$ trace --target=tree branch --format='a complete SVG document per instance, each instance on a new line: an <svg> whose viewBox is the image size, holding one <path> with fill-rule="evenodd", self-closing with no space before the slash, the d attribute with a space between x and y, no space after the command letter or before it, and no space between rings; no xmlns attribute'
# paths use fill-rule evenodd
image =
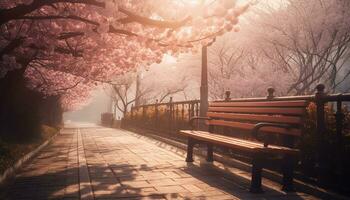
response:
<svg viewBox="0 0 350 200"><path fill-rule="evenodd" d="M47 15L45 16L22 16L17 18L17 19L21 19L38 20L45 20L62 19L69 19L83 22L94 25L99 26L99 23L91 20L74 15L61 16L59 15Z"/></svg>
<svg viewBox="0 0 350 200"><path fill-rule="evenodd" d="M185 25L187 22L191 20L191 17L189 16L179 21L165 21L155 20L137 15L123 8L119 7L119 11L128 16L125 18L119 19L118 22L125 24L133 22L135 22L139 23L143 25L147 25L156 27L161 28L167 28L176 29L180 27Z"/></svg>
<svg viewBox="0 0 350 200"><path fill-rule="evenodd" d="M12 8L0 10L0 26L8 22L8 21L18 19L44 6L51 5L55 3L65 3L82 4L86 4L95 6L100 7L105 7L105 3L94 0L33 0L33 1L30 5L22 4L18 5Z"/></svg>

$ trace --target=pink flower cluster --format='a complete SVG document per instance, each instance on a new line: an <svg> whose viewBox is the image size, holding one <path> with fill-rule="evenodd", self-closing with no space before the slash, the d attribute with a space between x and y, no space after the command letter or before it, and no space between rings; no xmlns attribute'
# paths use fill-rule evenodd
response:
<svg viewBox="0 0 350 200"><path fill-rule="evenodd" d="M1 57L0 78L5 76L8 71L22 67L26 68L25 76L28 81L28 87L39 91L46 95L60 95L66 108L70 109L88 99L89 93L97 84L107 82L116 76L134 70L138 67L145 67L155 63L160 63L164 54L166 53L176 56L182 53L198 50L202 45L206 45L216 37L230 31L238 31L238 17L247 10L248 5L238 6L232 1L225 0L209 1L204 1L197 3L186 3L186 1L162 0L128 0L116 1L108 0L102 1L92 0L85 3L60 0L49 4L42 0L5 0L0 3L0 9L12 10L20 6L26 6L33 11L25 13L17 13L15 17L1 24L0 36L0 49L17 46ZM0 15L4 19L9 16Z"/></svg>

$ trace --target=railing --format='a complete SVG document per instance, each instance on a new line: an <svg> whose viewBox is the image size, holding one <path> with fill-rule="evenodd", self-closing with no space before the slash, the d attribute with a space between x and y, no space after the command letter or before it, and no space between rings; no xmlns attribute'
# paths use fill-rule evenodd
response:
<svg viewBox="0 0 350 200"><path fill-rule="evenodd" d="M191 117L199 115L200 101L198 100L185 101L173 102L171 96L169 102L165 103L157 103L132 107L130 112L128 112L124 120L125 123L136 126L147 128L154 130L161 130L170 132L185 128L189 128L188 122ZM288 101L293 100L307 100L316 104L317 108L317 118L316 122L317 128L317 133L321 134L325 132L326 128L325 115L325 104L331 102L336 102L336 112L335 116L336 120L336 131L340 141L343 130L343 123L344 115L342 110L344 101L350 101L350 93L342 94L325 94L325 87L323 84L319 84L316 88L316 93L313 95L274 97L274 88L268 88L268 93L267 97L257 98L243 98L231 99L229 90L226 93L226 98L222 100L216 100L216 102L221 101L239 102L250 101L279 101L284 100Z"/></svg>
<svg viewBox="0 0 350 200"><path fill-rule="evenodd" d="M148 129L149 130L159 131L166 134L173 133L180 129L188 129L189 127L188 122L190 118L199 114L200 103L199 100L173 102L171 96L169 102L165 103L160 103L159 104L157 100L156 103L152 104L137 106L133 106L126 116L123 120L123 126L131 126Z"/></svg>

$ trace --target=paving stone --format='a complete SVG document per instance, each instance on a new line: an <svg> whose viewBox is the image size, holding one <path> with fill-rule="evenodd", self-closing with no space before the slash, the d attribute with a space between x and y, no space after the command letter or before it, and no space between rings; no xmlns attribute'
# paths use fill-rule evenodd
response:
<svg viewBox="0 0 350 200"><path fill-rule="evenodd" d="M176 185L169 186L169 185L167 186L155 186L155 187L157 190L158 191L162 193L174 193L184 192L188 191L184 188L180 186Z"/></svg>
<svg viewBox="0 0 350 200"><path fill-rule="evenodd" d="M180 178L180 175L172 171L165 171L163 172L167 178Z"/></svg>
<svg viewBox="0 0 350 200"><path fill-rule="evenodd" d="M166 146L139 135L127 131L96 127L87 128L71 128L63 129L54 142L45 148L29 163L22 168L14 180L7 185L5 193L0 193L0 199L21 199L25 200L32 199L63 199L67 200L86 199L127 199L131 200L146 199L203 199L294 199L298 200L305 199L316 199L316 198L302 193L286 194L269 188L266 193L256 195L248 192L249 180L244 181L229 179L219 171L208 167L189 164L184 161L184 153L177 154L175 148L166 148ZM243 178L249 178L251 174L241 174Z"/></svg>
<svg viewBox="0 0 350 200"><path fill-rule="evenodd" d="M189 191L190 192L202 192L204 191L200 188L192 184L185 184L181 186L183 187Z"/></svg>
<svg viewBox="0 0 350 200"><path fill-rule="evenodd" d="M178 185L178 183L171 179L158 179L154 180L149 180L149 183L154 186L169 186Z"/></svg>
<svg viewBox="0 0 350 200"><path fill-rule="evenodd" d="M122 184L128 187L137 188L151 187L150 186L152 185L148 182L143 180L138 180L140 181L122 181Z"/></svg>

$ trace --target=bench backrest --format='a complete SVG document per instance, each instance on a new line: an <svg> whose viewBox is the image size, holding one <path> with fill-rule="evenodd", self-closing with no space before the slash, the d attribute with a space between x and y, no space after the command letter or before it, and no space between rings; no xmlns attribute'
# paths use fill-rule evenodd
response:
<svg viewBox="0 0 350 200"><path fill-rule="evenodd" d="M267 133L280 134L290 136L301 136L304 119L306 112L306 108L308 105L308 101L299 100L297 101L273 101L229 102L211 102L208 109L207 116L213 119L208 121L208 125L213 126L224 126L245 131L251 131L256 124L260 122L267 122L285 124L289 124L292 128L288 129L275 127L265 127L261 128L261 132Z"/></svg>

